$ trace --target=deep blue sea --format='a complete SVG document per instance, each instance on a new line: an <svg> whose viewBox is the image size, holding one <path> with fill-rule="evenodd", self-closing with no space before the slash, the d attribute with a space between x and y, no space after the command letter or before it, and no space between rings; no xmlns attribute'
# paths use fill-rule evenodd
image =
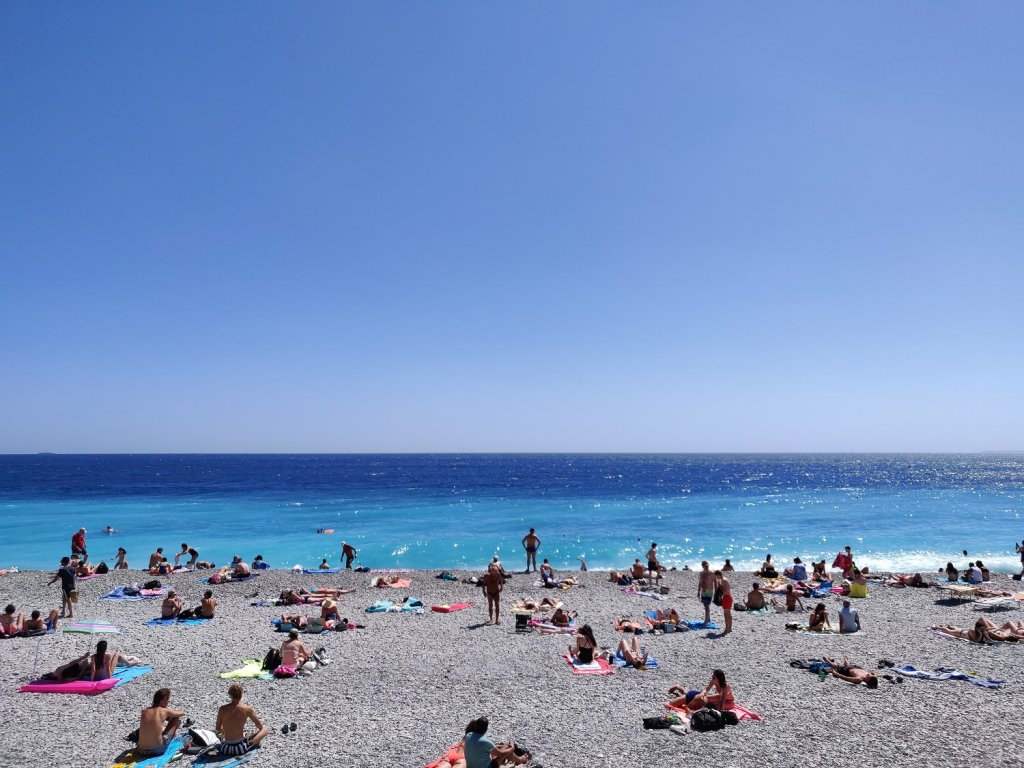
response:
<svg viewBox="0 0 1024 768"><path fill-rule="evenodd" d="M359 562L373 568L479 568L497 553L509 567L523 568L521 540L531 525L542 539L540 554L558 568L576 568L582 556L591 568L621 567L644 555L651 541L658 541L663 563L679 566L730 558L738 568L753 569L768 551L784 563L794 556L831 558L845 544L853 547L857 561L877 569L935 569L949 561L964 565L963 549L995 570L1018 570L1013 544L1024 539L1024 455L556 455L0 455L0 567L51 568L68 551L72 532L86 526L91 560L112 559L118 546L126 547L131 567L143 567L156 545L173 554L184 541L220 565L236 553L249 560L259 553L274 567L316 566L323 557L336 564L343 539L357 546ZM100 533L108 525L118 529L112 536Z"/></svg>

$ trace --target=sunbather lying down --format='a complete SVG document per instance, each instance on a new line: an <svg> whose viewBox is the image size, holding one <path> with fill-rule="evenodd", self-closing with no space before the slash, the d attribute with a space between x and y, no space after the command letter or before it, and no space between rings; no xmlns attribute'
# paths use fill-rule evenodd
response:
<svg viewBox="0 0 1024 768"><path fill-rule="evenodd" d="M303 589L297 591L293 590L286 590L280 593L279 600L280 602L291 605L304 604L321 604L323 602L346 592L341 590L331 590L325 591L319 590L313 592Z"/></svg>
<svg viewBox="0 0 1024 768"><path fill-rule="evenodd" d="M970 642L979 644L993 642L1015 642L1024 641L1024 621L1018 622L1008 621L1000 627L990 620L981 616L976 622L974 628L967 630L951 625L938 625L930 627L933 631L952 637L966 640Z"/></svg>
<svg viewBox="0 0 1024 768"><path fill-rule="evenodd" d="M370 583L371 587L382 588L386 588L400 581L401 576L392 574L394 575L380 575L373 578Z"/></svg>
<svg viewBox="0 0 1024 768"><path fill-rule="evenodd" d="M539 601L533 599L528 597L524 597L516 600L512 607L512 611L527 612L544 612L553 611L563 606L562 601L556 600L546 597Z"/></svg>
<svg viewBox="0 0 1024 768"><path fill-rule="evenodd" d="M822 657L830 666L832 676L850 683L857 685L863 684L870 689L874 689L878 687L878 679L877 675L870 673L865 669L850 662L845 655L841 663L827 657Z"/></svg>
<svg viewBox="0 0 1024 768"><path fill-rule="evenodd" d="M615 629L618 631L628 633L642 634L646 629L646 624L641 621L636 621L625 617L621 617L615 621Z"/></svg>
<svg viewBox="0 0 1024 768"><path fill-rule="evenodd" d="M892 587L900 587L911 586L918 587L929 586L924 580L920 573L916 573L911 575L905 574L891 576L883 580L884 585Z"/></svg>
<svg viewBox="0 0 1024 768"><path fill-rule="evenodd" d="M640 669L645 668L648 658L648 650L640 648L638 639L634 636L629 644L623 639L620 639L615 653L607 652L602 652L601 655L610 661L616 655L635 668Z"/></svg>

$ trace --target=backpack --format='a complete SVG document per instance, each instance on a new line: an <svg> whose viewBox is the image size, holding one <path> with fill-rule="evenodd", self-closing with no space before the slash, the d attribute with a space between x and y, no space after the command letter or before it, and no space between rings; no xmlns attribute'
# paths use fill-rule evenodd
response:
<svg viewBox="0 0 1024 768"><path fill-rule="evenodd" d="M690 724L692 730L702 732L719 730L724 727L724 723L722 713L717 710L709 708L703 708L692 714Z"/></svg>
<svg viewBox="0 0 1024 768"><path fill-rule="evenodd" d="M716 606L721 607L723 600L723 592L720 587L716 587L713 597L713 602Z"/></svg>
<svg viewBox="0 0 1024 768"><path fill-rule="evenodd" d="M96 568L95 573L98 574L106 574L109 572L109 568L105 562L106 561L101 561Z"/></svg>
<svg viewBox="0 0 1024 768"><path fill-rule="evenodd" d="M279 649L271 648L266 655L262 665L262 669L268 671L272 671L281 665L282 659Z"/></svg>
<svg viewBox="0 0 1024 768"><path fill-rule="evenodd" d="M161 582L155 579L146 582L142 585L146 589L160 589L162 586Z"/></svg>

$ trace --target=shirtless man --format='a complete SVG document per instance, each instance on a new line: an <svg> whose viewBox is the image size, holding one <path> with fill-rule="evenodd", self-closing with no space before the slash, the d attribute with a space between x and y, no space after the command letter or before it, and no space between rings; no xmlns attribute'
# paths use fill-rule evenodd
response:
<svg viewBox="0 0 1024 768"><path fill-rule="evenodd" d="M149 561L148 570L157 569L164 560L162 547L158 547L150 556Z"/></svg>
<svg viewBox="0 0 1024 768"><path fill-rule="evenodd" d="M140 757L149 757L162 755L177 732L181 719L186 713L169 708L171 692L169 688L161 688L154 694L152 706L142 710L139 731L138 746L134 753Z"/></svg>
<svg viewBox="0 0 1024 768"><path fill-rule="evenodd" d="M532 565L534 571L537 571L536 556L537 551L541 544L541 540L535 533L535 528L530 528L529 533L522 539L522 545L526 551L527 563L525 572L529 573Z"/></svg>
<svg viewBox="0 0 1024 768"><path fill-rule="evenodd" d="M230 703L219 707L215 729L222 739L217 748L219 755L233 757L241 756L253 749L268 735L269 729L263 725L253 709L241 701L243 690L239 683L232 683L228 689ZM248 738L245 733L245 726L250 720L258 731Z"/></svg>
<svg viewBox="0 0 1024 768"><path fill-rule="evenodd" d="M345 568L351 570L353 561L357 555L357 551L353 546L346 542L342 542L342 550L341 554L345 561Z"/></svg>
<svg viewBox="0 0 1024 768"><path fill-rule="evenodd" d="M723 632L723 636L732 632L732 610L734 599L731 590L731 583L720 570L715 572L716 586L722 590L722 606L724 617L725 628Z"/></svg>
<svg viewBox="0 0 1024 768"><path fill-rule="evenodd" d="M657 544L652 542L651 547L647 553L649 581L653 583L656 579L660 581L661 577L660 573L661 569L657 554Z"/></svg>
<svg viewBox="0 0 1024 768"><path fill-rule="evenodd" d="M31 633L45 632L51 629L56 629L59 616L57 609L51 610L47 619L42 619L40 610L32 610L30 619L26 620L24 626L24 631L26 634Z"/></svg>
<svg viewBox="0 0 1024 768"><path fill-rule="evenodd" d="M857 685L863 684L870 689L874 689L878 687L878 680L877 676L858 666L852 664L846 656L841 664L827 657L823 657L823 660L829 663L831 670L831 674L838 679Z"/></svg>
<svg viewBox="0 0 1024 768"><path fill-rule="evenodd" d="M645 568L638 557L631 566L631 576L635 579L642 579L645 575Z"/></svg>
<svg viewBox="0 0 1024 768"><path fill-rule="evenodd" d="M177 597L176 591L172 589L168 593L162 603L161 616L164 619L176 618L180 613L183 607L183 601Z"/></svg>
<svg viewBox="0 0 1024 768"><path fill-rule="evenodd" d="M488 624L500 625L500 612L499 601L500 595L503 589L504 580L499 571L495 569L488 569L488 571L481 581L481 585L486 596L488 607Z"/></svg>
<svg viewBox="0 0 1024 768"><path fill-rule="evenodd" d="M281 666L289 667L293 669L297 670L309 659L310 653L299 639L299 630L293 627L289 632L288 639L283 642L280 651L282 661Z"/></svg>
<svg viewBox="0 0 1024 768"><path fill-rule="evenodd" d="M715 574L711 572L707 561L702 561L702 570L699 576L698 583L698 596L704 607L704 624L710 623L710 606L714 596L715 588Z"/></svg>
<svg viewBox="0 0 1024 768"><path fill-rule="evenodd" d="M196 612L201 618L214 618L217 602L213 596L212 590L206 590L202 599L199 607Z"/></svg>
<svg viewBox="0 0 1024 768"><path fill-rule="evenodd" d="M765 608L766 604L764 594L760 590L760 586L758 582L754 582L751 590L748 594L745 603L748 610L760 610Z"/></svg>
<svg viewBox="0 0 1024 768"><path fill-rule="evenodd" d="M232 570L232 576L235 578L246 578L250 576L251 572L249 565L236 556L236 557Z"/></svg>

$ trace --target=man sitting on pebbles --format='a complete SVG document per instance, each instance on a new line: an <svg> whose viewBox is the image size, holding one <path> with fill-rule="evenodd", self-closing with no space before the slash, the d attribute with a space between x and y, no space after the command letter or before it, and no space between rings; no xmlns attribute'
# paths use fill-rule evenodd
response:
<svg viewBox="0 0 1024 768"><path fill-rule="evenodd" d="M234 757L243 755L257 747L269 732L249 705L242 703L243 687L238 683L232 683L228 689L230 703L219 707L215 729L224 740L216 747L218 755ZM257 730L255 734L246 737L245 726L250 720Z"/></svg>

